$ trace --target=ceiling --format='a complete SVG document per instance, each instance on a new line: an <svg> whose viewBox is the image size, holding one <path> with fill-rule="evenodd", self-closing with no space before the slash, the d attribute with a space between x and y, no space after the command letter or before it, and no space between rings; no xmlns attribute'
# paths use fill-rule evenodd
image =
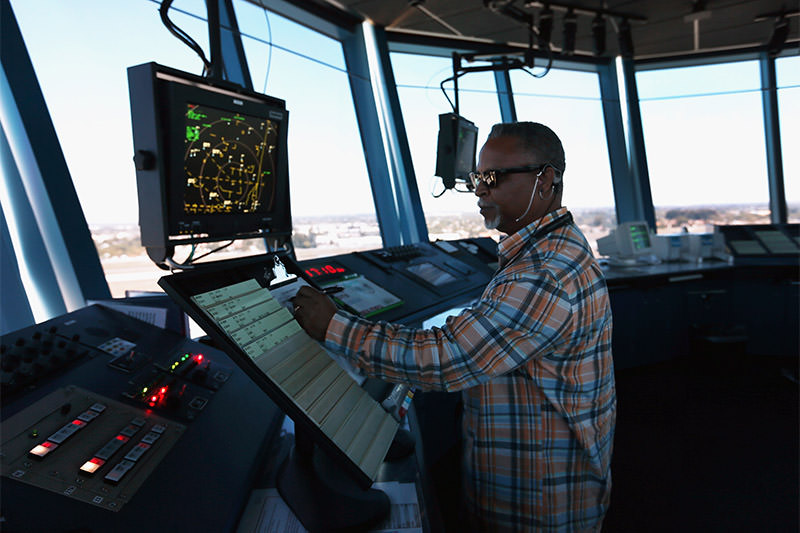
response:
<svg viewBox="0 0 800 533"><path fill-rule="evenodd" d="M551 41L554 50L560 53L563 43L563 21L567 7L573 7L577 17L575 56L593 56L592 23L593 13L600 9L611 15L606 17L606 56L616 56L619 51L617 28L625 15L629 17L635 58L684 56L698 53L765 45L771 37L779 12L788 13L788 45L797 48L799 19L798 1L788 0L612 0L604 1L567 0L550 3L554 18ZM375 23L396 32L485 40L498 43L527 45L529 33L523 16L533 15L534 24L538 26L543 3L524 0L313 0L313 2ZM504 10L517 18L503 14Z"/></svg>

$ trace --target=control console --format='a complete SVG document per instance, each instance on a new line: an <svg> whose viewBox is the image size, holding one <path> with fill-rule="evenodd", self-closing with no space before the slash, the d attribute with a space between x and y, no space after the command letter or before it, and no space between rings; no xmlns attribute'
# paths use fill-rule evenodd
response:
<svg viewBox="0 0 800 533"><path fill-rule="evenodd" d="M2 372L2 422L0 462L3 528L12 531L226 531L234 529L267 449L284 416L271 400L221 351L99 305L93 305L0 337L0 368Z"/></svg>

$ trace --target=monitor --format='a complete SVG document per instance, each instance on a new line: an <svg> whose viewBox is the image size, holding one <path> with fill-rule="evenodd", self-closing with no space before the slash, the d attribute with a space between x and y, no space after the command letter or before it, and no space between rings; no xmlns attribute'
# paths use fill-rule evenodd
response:
<svg viewBox="0 0 800 533"><path fill-rule="evenodd" d="M628 257L630 258L654 253L654 248L651 239L649 225L643 221L634 221L620 224L607 236L598 239L598 252L603 255L619 257Z"/></svg>
<svg viewBox="0 0 800 533"><path fill-rule="evenodd" d="M287 151L288 114L284 101L251 91L224 81L213 81L152 63L128 68L129 84L142 245L149 249L168 249L177 245L255 237L271 237L283 244L291 235Z"/></svg>
<svg viewBox="0 0 800 533"><path fill-rule="evenodd" d="M475 169L478 129L472 122L454 113L439 114L439 130L437 148L436 175L442 178L446 188L454 188L456 181L466 181L469 173Z"/></svg>
<svg viewBox="0 0 800 533"><path fill-rule="evenodd" d="M436 287L440 287L447 284L457 281L457 278L439 266L431 262L427 262L416 263L406 267L407 271L428 283Z"/></svg>

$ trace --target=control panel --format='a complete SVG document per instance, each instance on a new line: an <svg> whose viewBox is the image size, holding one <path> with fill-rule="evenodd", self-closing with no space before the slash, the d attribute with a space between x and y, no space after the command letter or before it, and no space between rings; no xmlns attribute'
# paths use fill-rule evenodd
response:
<svg viewBox="0 0 800 533"><path fill-rule="evenodd" d="M119 511L133 495L184 432L187 426L154 414L150 411L143 411L76 387L68 387L55 391L3 422L2 459L0 463L3 475L37 487L112 511Z"/></svg>
<svg viewBox="0 0 800 533"><path fill-rule="evenodd" d="M299 262L306 274L323 287L338 287L332 296L343 308L360 315L378 320L396 321L419 326L424 319L477 298L494 273L497 267L496 243L490 238L480 238L414 244L353 253L320 259L315 259Z"/></svg>
<svg viewBox="0 0 800 533"><path fill-rule="evenodd" d="M0 363L2 386L0 462L3 530L15 531L226 531L234 529L266 451L284 416L271 400L221 351L104 307L93 305L0 337ZM196 505L199 500L214 505Z"/></svg>

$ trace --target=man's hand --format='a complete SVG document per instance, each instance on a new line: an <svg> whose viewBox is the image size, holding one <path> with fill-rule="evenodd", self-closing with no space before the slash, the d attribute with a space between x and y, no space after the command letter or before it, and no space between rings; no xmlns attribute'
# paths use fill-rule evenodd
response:
<svg viewBox="0 0 800 533"><path fill-rule="evenodd" d="M294 306L293 310L295 318L302 328L313 338L319 341L324 341L328 325L330 321L337 309L336 305L329 297L314 289L308 286L302 286L292 300Z"/></svg>

